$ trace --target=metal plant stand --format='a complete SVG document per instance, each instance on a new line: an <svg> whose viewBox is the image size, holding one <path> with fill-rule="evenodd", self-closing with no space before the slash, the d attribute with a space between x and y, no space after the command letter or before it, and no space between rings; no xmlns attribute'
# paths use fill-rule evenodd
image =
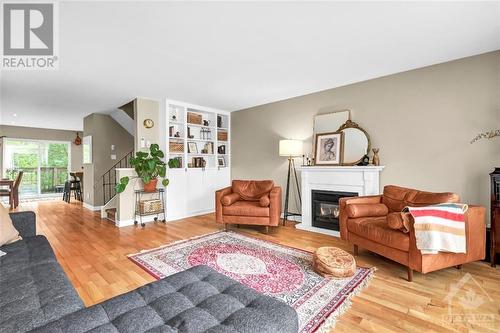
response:
<svg viewBox="0 0 500 333"><path fill-rule="evenodd" d="M144 190L138 190L134 191L135 193L135 208L134 225L139 225L140 223L141 227L145 227L145 223L143 221L143 217L146 216L156 215L154 218L154 222L160 221L166 224L165 203L164 196L165 192L163 188L161 188L156 190L156 192L145 192ZM148 200L160 200L161 204L160 209L153 211L145 213L146 212L141 212L141 204L144 194L152 195L150 194L155 193L155 196L151 197L148 197Z"/></svg>

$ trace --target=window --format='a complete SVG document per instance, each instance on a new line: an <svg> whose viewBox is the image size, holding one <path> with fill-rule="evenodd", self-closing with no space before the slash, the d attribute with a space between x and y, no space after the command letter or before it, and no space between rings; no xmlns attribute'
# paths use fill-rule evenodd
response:
<svg viewBox="0 0 500 333"><path fill-rule="evenodd" d="M23 171L23 176L19 190L20 196L35 196L45 194L55 193L61 190L64 183L68 178L70 163L70 142L44 141L17 139L4 139L3 174L5 178L15 179L19 171Z"/></svg>

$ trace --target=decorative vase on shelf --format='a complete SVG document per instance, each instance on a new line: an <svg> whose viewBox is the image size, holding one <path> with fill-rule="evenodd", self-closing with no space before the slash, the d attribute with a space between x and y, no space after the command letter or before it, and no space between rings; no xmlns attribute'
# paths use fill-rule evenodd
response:
<svg viewBox="0 0 500 333"><path fill-rule="evenodd" d="M379 148L373 148L372 150L374 155L373 156L372 160L373 165L378 166L380 165L380 159L378 154L379 152Z"/></svg>

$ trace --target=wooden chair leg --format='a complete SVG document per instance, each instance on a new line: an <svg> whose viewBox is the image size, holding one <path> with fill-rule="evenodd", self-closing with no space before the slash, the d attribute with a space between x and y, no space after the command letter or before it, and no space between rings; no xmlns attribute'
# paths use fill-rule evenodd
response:
<svg viewBox="0 0 500 333"><path fill-rule="evenodd" d="M269 234L269 226L265 226L265 233L268 234Z"/></svg>
<svg viewBox="0 0 500 333"><path fill-rule="evenodd" d="M229 228L227 223L224 223L224 229L226 232L230 229Z"/></svg>
<svg viewBox="0 0 500 333"><path fill-rule="evenodd" d="M355 256L358 256L359 251L358 246L359 245L354 245L353 247L353 251Z"/></svg>
<svg viewBox="0 0 500 333"><path fill-rule="evenodd" d="M19 194L17 190L14 193L14 207L17 208L19 204Z"/></svg>
<svg viewBox="0 0 500 333"><path fill-rule="evenodd" d="M407 268L408 282L412 282L413 280L413 270L408 266Z"/></svg>

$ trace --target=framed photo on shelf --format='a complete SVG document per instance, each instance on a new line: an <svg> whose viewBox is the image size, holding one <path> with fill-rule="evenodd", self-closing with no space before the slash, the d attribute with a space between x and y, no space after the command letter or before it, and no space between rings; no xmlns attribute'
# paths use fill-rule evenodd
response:
<svg viewBox="0 0 500 333"><path fill-rule="evenodd" d="M224 167L226 166L225 159L223 156L219 156L218 159L218 166L220 167Z"/></svg>
<svg viewBox="0 0 500 333"><path fill-rule="evenodd" d="M188 153L192 153L197 154L198 152L197 144L194 142L188 142Z"/></svg>
<svg viewBox="0 0 500 333"><path fill-rule="evenodd" d="M317 133L315 136L315 165L339 165L342 163L343 153L343 146L344 132L332 132L330 133Z"/></svg>

